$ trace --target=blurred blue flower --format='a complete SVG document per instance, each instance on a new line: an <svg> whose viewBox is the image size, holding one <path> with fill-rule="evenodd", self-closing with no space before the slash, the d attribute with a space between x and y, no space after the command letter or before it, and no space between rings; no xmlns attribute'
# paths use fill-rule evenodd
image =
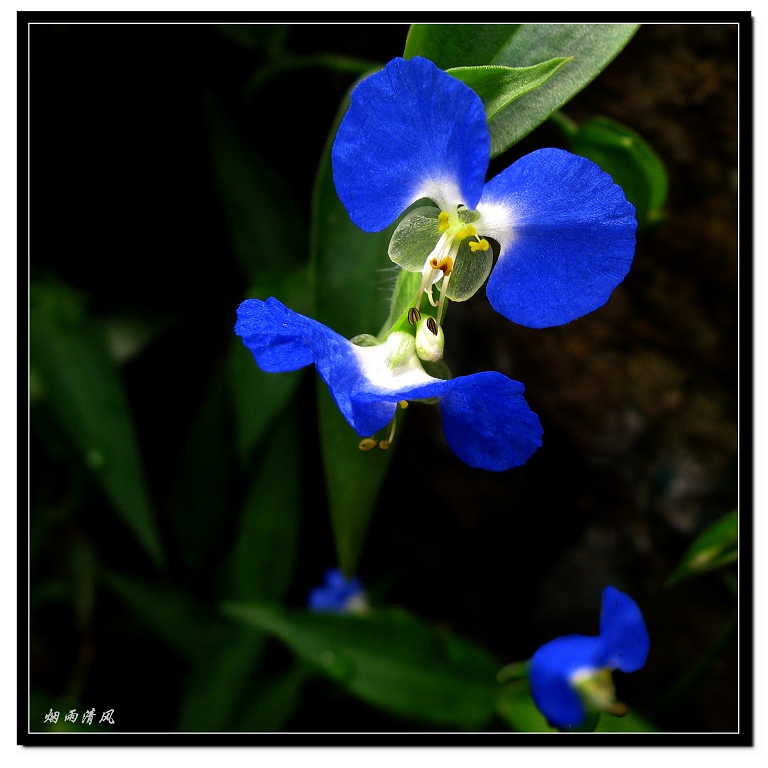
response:
<svg viewBox="0 0 768 768"><path fill-rule="evenodd" d="M337 192L352 221L366 232L380 231L395 221L411 204L425 197L436 204L411 211L398 226L390 245L390 258L404 268L423 275L416 306L425 291L433 306L432 286L440 282L440 322L444 297L462 302L475 293L491 272L494 254L487 237L500 245L497 263L488 281L487 296L494 309L516 323L537 328L563 324L601 307L629 270L635 249L636 212L612 178L589 160L552 147L528 154L485 183L490 157L490 135L482 102L473 90L426 59L416 57L411 60L395 59L356 86L332 147L333 174Z"/></svg>
<svg viewBox="0 0 768 768"><path fill-rule="evenodd" d="M392 423L399 404L412 400L438 400L442 415L444 435L452 450L470 466L499 471L524 464L541 444L542 429L538 417L530 409L523 396L524 385L496 372L486 372L445 380L432 377L426 373L417 354L415 336L404 331L393 331L382 343L371 346L358 346L316 321L292 311L271 297L266 302L252 299L240 304L235 331L251 351L260 367L267 372L290 371L314 363L344 417L360 436L370 436Z"/></svg>
<svg viewBox="0 0 768 768"><path fill-rule="evenodd" d="M311 610L320 612L327 611L355 613L367 612L368 608L365 592L359 578L355 576L347 580L340 569L336 568L326 571L322 585L311 590L308 596L308 606Z"/></svg>
<svg viewBox="0 0 768 768"><path fill-rule="evenodd" d="M613 587L607 587L603 590L599 637L570 635L557 638L538 649L530 661L528 673L532 697L536 705L552 726L565 730L582 726L587 720L589 710L607 711L619 715L626 713L626 707L616 701L611 675L611 670L618 669L624 672L634 672L644 667L650 642L640 609L632 599Z"/></svg>

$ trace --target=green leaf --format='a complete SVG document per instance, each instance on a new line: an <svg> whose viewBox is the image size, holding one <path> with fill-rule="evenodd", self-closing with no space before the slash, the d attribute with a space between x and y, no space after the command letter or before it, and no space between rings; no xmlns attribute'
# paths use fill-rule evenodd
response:
<svg viewBox="0 0 768 768"><path fill-rule="evenodd" d="M188 568L199 573L222 542L226 532L229 511L233 502L235 483L235 457L232 442L231 416L224 369L221 365L215 373L205 400L199 413L195 415L184 441L174 478L171 502L171 519L176 540L180 543L181 554Z"/></svg>
<svg viewBox="0 0 768 768"><path fill-rule="evenodd" d="M720 519L699 535L689 547L678 566L666 582L666 586L670 586L678 582L726 565L738 559L738 510L734 510Z"/></svg>
<svg viewBox="0 0 768 768"><path fill-rule="evenodd" d="M339 565L348 578L355 574L364 543L367 529L380 487L386 475L393 450L383 451L376 448L364 452L358 448L360 438L344 418L324 384L318 383L318 413L324 469L332 524ZM398 421L404 417L398 412Z"/></svg>
<svg viewBox="0 0 768 768"><path fill-rule="evenodd" d="M224 610L232 617L264 630L281 639L304 661L322 671L355 696L396 715L471 730L481 729L493 717L496 661L482 649L445 631L440 631L401 611L374 612L365 616L313 613L286 609L262 603L241 603L225 605Z"/></svg>
<svg viewBox="0 0 768 768"><path fill-rule="evenodd" d="M216 182L229 228L232 246L242 266L252 281L257 281L266 267L274 266L284 270L288 264L305 258L308 248L307 228L300 207L284 176L230 121L212 95L206 96L206 111L210 130L212 155Z"/></svg>
<svg viewBox="0 0 768 768"><path fill-rule="evenodd" d="M290 585L296 553L301 506L301 473L299 443L298 417L295 411L289 410L276 426L245 502L232 552L227 564L229 585L227 595L236 599L251 599L281 600Z"/></svg>
<svg viewBox="0 0 768 768"><path fill-rule="evenodd" d="M391 297L399 270L388 258L387 248L394 226L378 233L365 233L353 224L336 194L332 176L330 151L337 127L349 104L348 95L341 106L324 151L315 186L313 214L312 265L316 289L315 318L347 338L367 333L374 335L386 320ZM378 450L363 453L357 448L360 438L340 414L324 385L318 385L319 429L329 502L340 567L350 577L356 568L369 518L389 461L388 455Z"/></svg>
<svg viewBox="0 0 768 768"><path fill-rule="evenodd" d="M537 24L491 25L434 24L430 25L412 25L406 44L404 57L424 56L443 69L468 66L497 65L512 67L534 66L558 57L574 58L572 62L553 78L540 87L524 95L499 112L490 125L492 143L491 157L499 155L533 130L596 77L624 47L640 27L636 24Z"/></svg>
<svg viewBox="0 0 768 768"><path fill-rule="evenodd" d="M660 223L665 219L663 210L668 192L668 181L666 171L660 158L645 140L638 134L620 123L604 117L595 117L577 127L573 126L570 121L556 120L565 130L572 151L590 159L612 176L614 181L623 188L628 200L635 206L639 225L643 227Z"/></svg>
<svg viewBox="0 0 768 768"><path fill-rule="evenodd" d="M168 645L189 660L194 660L209 648L217 635L223 631L223 624L213 612L193 599L190 595L176 587L138 581L113 572L103 573L105 583L117 593L143 622L150 629Z"/></svg>
<svg viewBox="0 0 768 768"><path fill-rule="evenodd" d="M442 69L463 66L479 66L499 63L496 58L524 24L413 24L409 30L403 55L406 60L418 55L429 59Z"/></svg>
<svg viewBox="0 0 768 768"><path fill-rule="evenodd" d="M157 565L164 565L164 558L144 476L138 442L122 383L99 326L87 314L80 298L64 286L36 285L30 288L30 358L43 392L62 426L77 447L81 456L107 494L122 519Z"/></svg>
<svg viewBox="0 0 768 768"><path fill-rule="evenodd" d="M295 412L290 409L274 428L252 486L246 498L232 552L225 566L227 579L225 590L229 597L279 600L289 587L296 552L301 498L301 482L298 444L298 420ZM237 626L217 632L207 644L205 653L197 654L183 702L178 729L185 731L217 731L231 729L243 703L250 702L249 689L251 678L261 658L264 646L264 634L250 627Z"/></svg>
<svg viewBox="0 0 768 768"><path fill-rule="evenodd" d="M480 66L476 67L458 67L447 70L449 74L457 78L473 89L481 99L485 108L486 118L489 125L502 110L517 99L543 85L573 58L558 57L531 67Z"/></svg>
<svg viewBox="0 0 768 768"><path fill-rule="evenodd" d="M300 703L300 692L309 675L303 664L295 664L289 671L281 675L259 680L249 689L249 697L241 708L242 716L236 721L235 730L245 732L275 732L283 729L287 720Z"/></svg>
<svg viewBox="0 0 768 768"><path fill-rule="evenodd" d="M233 722L238 716L240 704L246 696L251 677L261 658L265 642L265 635L258 630L240 625L221 635L215 645L208 646L205 654L199 654L189 676L178 722L178 731L202 731L217 732L231 729Z"/></svg>

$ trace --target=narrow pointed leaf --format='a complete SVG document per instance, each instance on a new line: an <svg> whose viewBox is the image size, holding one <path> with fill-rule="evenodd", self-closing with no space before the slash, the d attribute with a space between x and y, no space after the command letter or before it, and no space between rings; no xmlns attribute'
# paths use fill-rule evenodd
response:
<svg viewBox="0 0 768 768"><path fill-rule="evenodd" d="M681 562L667 581L666 586L670 586L680 581L726 565L738 559L738 511L734 510L720 519L699 535L689 547Z"/></svg>
<svg viewBox="0 0 768 768"><path fill-rule="evenodd" d="M339 565L349 578L355 574L365 541L365 537L379 489L385 477L394 448L385 452L377 448L367 451L359 450L360 438L343 417L324 384L318 381L318 415L322 447L323 462L333 531ZM398 414L398 419L403 419L404 414Z"/></svg>
<svg viewBox="0 0 768 768"><path fill-rule="evenodd" d="M482 66L476 67L458 67L447 70L449 74L459 79L474 90L482 100L489 125L502 110L517 99L543 85L572 59L561 57L530 67Z"/></svg>
<svg viewBox="0 0 768 768"><path fill-rule="evenodd" d="M171 518L175 538L181 545L181 553L188 568L198 573L224 539L229 510L233 501L236 473L235 451L232 443L231 416L224 370L220 368L215 374L199 413L191 415L191 424L187 434L183 439L180 455L175 471L171 503Z"/></svg>
<svg viewBox="0 0 768 768"><path fill-rule="evenodd" d="M638 24L576 24L444 25L413 25L406 44L404 57L425 56L443 69L468 66L497 65L512 67L534 66L557 57L573 57L573 61L556 76L540 87L524 95L499 112L489 127L491 131L491 156L495 157L516 143L539 125L596 77L626 45L639 28Z"/></svg>
<svg viewBox="0 0 768 768"><path fill-rule="evenodd" d="M30 358L44 395L62 426L77 447L84 462L91 470L123 520L156 564L164 564L159 534L146 484L139 447L132 418L116 365L109 353L100 326L88 316L82 302L76 294L62 286L33 286L30 292Z"/></svg>
<svg viewBox="0 0 768 768"><path fill-rule="evenodd" d="M225 612L234 618L267 631L289 645L301 659L322 671L354 695L393 714L470 730L483 728L493 715L497 662L482 649L447 632L438 630L401 611L378 611L365 616L314 613L292 610L262 603L238 603L225 606Z"/></svg>
<svg viewBox="0 0 768 768"><path fill-rule="evenodd" d="M290 409L277 424L245 501L233 547L228 563L228 596L237 599L253 598L279 601L288 589L294 566L301 508L301 473L297 414Z"/></svg>
<svg viewBox="0 0 768 768"><path fill-rule="evenodd" d="M284 674L267 678L260 678L252 688L239 714L235 727L239 731L276 732L284 729L287 720L300 703L301 688L309 676L309 672L302 663L297 663Z"/></svg>
<svg viewBox="0 0 768 768"><path fill-rule="evenodd" d="M189 660L193 660L210 646L212 637L220 630L222 624L213 613L198 603L189 595L178 588L140 581L112 572L106 572L104 576L106 583L118 594L143 622L150 629L168 645Z"/></svg>
<svg viewBox="0 0 768 768"><path fill-rule="evenodd" d="M266 637L261 631L241 625L222 635L219 642L203 655L199 655L187 680L187 685L178 722L178 730L197 732L219 732L231 729L234 721L238 718L241 701L247 696L247 688L252 674L260 661Z"/></svg>

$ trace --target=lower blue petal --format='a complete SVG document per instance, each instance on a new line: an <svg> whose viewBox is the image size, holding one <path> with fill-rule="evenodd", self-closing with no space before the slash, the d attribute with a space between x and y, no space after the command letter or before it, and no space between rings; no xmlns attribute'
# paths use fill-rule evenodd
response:
<svg viewBox="0 0 768 768"><path fill-rule="evenodd" d="M530 409L523 396L524 386L496 372L485 372L449 380L430 379L425 372L414 385L414 376L402 378L412 384L395 389L388 388L400 381L394 377L381 383L368 378L360 363L359 352L350 342L320 323L291 311L274 298L266 301L248 300L239 307L236 330L263 370L274 371L292 370L314 362L321 377L327 384L340 411L360 436L371 435L386 426L394 415L400 400L439 398L446 440L456 455L471 466L494 471L502 471L523 464L541 445L542 430L538 417Z"/></svg>
<svg viewBox="0 0 768 768"><path fill-rule="evenodd" d="M603 590L600 624L600 634L608 653L610 665L624 672L635 672L645 665L650 645L650 641L642 614L638 606L631 597L610 586Z"/></svg>
<svg viewBox="0 0 768 768"><path fill-rule="evenodd" d="M636 222L635 210L612 178L591 161L562 150L548 148L527 155L486 183L480 208L484 205L498 206L508 211L510 228L507 242L501 242L501 253L487 284L487 295L494 309L512 321L528 327L541 328L563 324L601 307L628 272L634 255Z"/></svg>
<svg viewBox="0 0 768 768"><path fill-rule="evenodd" d="M374 392L356 395L354 399L363 401L375 397L393 401L423 399L438 397L443 421L443 429L447 442L456 455L472 467L495 471L502 471L524 464L541 445L543 431L538 417L529 407L523 396L524 386L497 372L483 372L448 380L435 380L428 384L387 393Z"/></svg>
<svg viewBox="0 0 768 768"><path fill-rule="evenodd" d="M380 231L393 222L410 204L423 197L431 198L439 205L463 203L474 210L481 195L490 155L490 137L482 102L474 91L424 58L416 57L412 60L394 59L381 71L368 76L353 90L350 106L339 127L332 149L333 178L339 197L354 223L367 232Z"/></svg>
<svg viewBox="0 0 768 768"><path fill-rule="evenodd" d="M591 670L601 668L604 657L604 648L600 638L577 635L570 635L557 638L539 648L530 660L528 673L532 697L537 707L551 725L560 729L577 728L584 724L587 716L587 711L578 693L571 683L571 676L580 669Z"/></svg>
<svg viewBox="0 0 768 768"><path fill-rule="evenodd" d="M276 372L294 370L314 362L321 377L328 386L332 396L344 417L360 436L371 435L386 426L396 411L397 405L391 402L372 401L362 406L350 400L355 388L366 384L352 343L317 321L294 312L275 299L271 298L264 302L253 299L243 302L238 309L238 320L235 326L235 331L251 351L260 367L267 372Z"/></svg>
<svg viewBox="0 0 768 768"><path fill-rule="evenodd" d="M457 456L471 466L487 470L500 471L523 465L541 445L543 431L538 417L529 407L523 396L524 386L496 372L485 372L455 380L459 383L440 398L444 434L448 443Z"/></svg>

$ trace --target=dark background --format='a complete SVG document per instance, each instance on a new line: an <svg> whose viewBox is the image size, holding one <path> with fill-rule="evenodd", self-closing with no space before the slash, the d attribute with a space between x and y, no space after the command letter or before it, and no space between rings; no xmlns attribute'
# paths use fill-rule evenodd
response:
<svg viewBox="0 0 768 768"><path fill-rule="evenodd" d="M544 446L523 468L499 475L470 469L444 446L437 409L410 408L372 524L359 570L363 582L383 584L387 599L485 645L504 663L529 657L538 646L561 633L596 634L601 588L609 583L629 593L642 606L651 637L651 654L643 672L618 679L620 697L664 731L734 731L737 727L737 645L731 637L697 678L673 700L664 696L718 638L735 610L734 596L717 573L667 589L662 586L695 535L737 505L737 29L735 25L645 25L612 64L564 109L577 123L597 114L617 119L641 134L662 157L670 177L666 224L640 236L632 271L604 308L563 327L536 331L513 325L491 310L482 291L467 305L453 305L447 321L451 339L448 361L455 374L496 369L526 384L526 398L545 426ZM268 55L212 25L38 25L30 31L31 279L56 279L85 292L96 315L119 312L160 322L164 329L122 369L153 493L162 516L184 435L204 399L214 366L229 348L235 309L248 287L235 257L213 177L203 95L212 92L287 180L307 221L315 170L337 108L355 76L320 67L278 75L249 97L243 88ZM118 701L125 716L121 730L173 730L186 668L107 591L99 591L85 692ZM86 534L107 567L146 576L151 568L115 517L104 515L98 497L55 526L32 567L33 584L56 575L69 542ZM317 455L312 455L314 375L302 379L307 477L299 559L287 603L298 605L335 557ZM52 698L68 688L84 644L66 604L44 602L33 609L31 620L31 680L33 688ZM383 62L403 52L407 25L293 26L285 42L296 55L327 51ZM318 682L310 684L287 729L407 730L421 727L395 720ZM32 432L32 516L71 494L72 470ZM492 173L540 146L567 146L556 128L546 124L494 162ZM204 598L216 564L215 555L189 583ZM288 653L276 644L270 652L278 666Z"/></svg>

